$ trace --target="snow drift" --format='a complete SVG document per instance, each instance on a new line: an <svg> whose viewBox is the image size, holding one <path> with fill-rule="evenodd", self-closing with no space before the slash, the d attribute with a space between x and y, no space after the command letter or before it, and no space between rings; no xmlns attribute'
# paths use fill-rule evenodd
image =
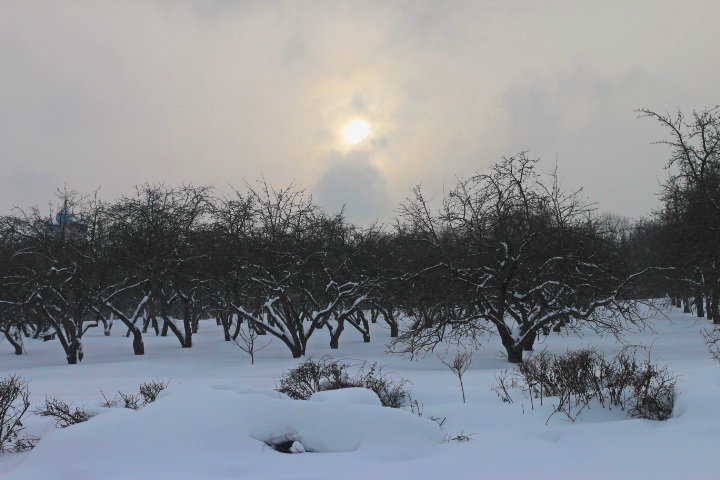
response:
<svg viewBox="0 0 720 480"><path fill-rule="evenodd" d="M436 423L402 410L379 406L379 398L371 391L358 388L323 392L311 401L293 400L257 393L220 388L189 389L180 387L154 403L139 410L111 409L85 423L50 432L22 464L8 476L7 480L164 479L236 478L251 469L279 461L275 456L284 456L266 446L286 441L299 442L305 452L347 452L389 446L397 455L398 449L414 456L443 439ZM265 455L267 459L258 461L258 455Z"/></svg>

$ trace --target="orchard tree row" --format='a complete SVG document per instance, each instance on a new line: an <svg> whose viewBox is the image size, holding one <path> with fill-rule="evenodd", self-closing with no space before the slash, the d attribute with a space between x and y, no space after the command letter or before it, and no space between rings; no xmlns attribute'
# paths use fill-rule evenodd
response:
<svg viewBox="0 0 720 480"><path fill-rule="evenodd" d="M69 364L83 360L83 337L90 328L102 328L107 336L119 327L131 340L134 354L143 355L145 334L176 336L179 346L190 349L201 319L213 319L221 326L225 342L270 335L285 345L294 358L305 356L308 340L316 331L327 330L332 348L338 348L343 330L354 329L370 342L370 323L381 321L389 327L395 350L414 353L451 339L472 343L491 331L499 338L510 362L521 362L525 351L531 350L539 335L583 325L615 334L644 321L646 300L665 296L718 321L720 197L718 117L714 109L684 118L645 113L668 127L672 150L669 180L664 186L661 206L652 218L636 222L597 212L578 190L564 190L554 173L543 173L535 160L523 153L503 160L456 184L437 204L428 201L420 187L414 189L391 225L362 228L349 223L341 213L328 214L314 204L310 196L294 185L279 190L264 182L220 197L209 187L142 185L133 194L109 203L63 191L56 219L48 220L37 209L21 210L0 219L0 330L19 355L25 338L53 338L62 348Z"/></svg>

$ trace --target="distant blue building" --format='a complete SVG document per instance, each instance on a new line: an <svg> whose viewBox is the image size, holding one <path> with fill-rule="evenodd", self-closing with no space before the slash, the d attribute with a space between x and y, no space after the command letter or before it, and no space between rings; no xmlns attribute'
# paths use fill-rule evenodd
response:
<svg viewBox="0 0 720 480"><path fill-rule="evenodd" d="M67 206L65 206L59 210L54 219L51 217L47 219L46 226L47 231L59 236L72 237L83 237L87 232L87 225L82 222L76 215L72 213Z"/></svg>

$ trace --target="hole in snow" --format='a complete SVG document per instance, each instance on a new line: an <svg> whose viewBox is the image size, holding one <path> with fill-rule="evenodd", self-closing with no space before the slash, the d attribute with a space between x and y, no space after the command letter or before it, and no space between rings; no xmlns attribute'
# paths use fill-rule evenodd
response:
<svg viewBox="0 0 720 480"><path fill-rule="evenodd" d="M274 441L265 441L264 443L271 448L279 452L284 453L292 454L297 453L304 453L307 451L302 443L296 440L290 439L284 439L286 440Z"/></svg>

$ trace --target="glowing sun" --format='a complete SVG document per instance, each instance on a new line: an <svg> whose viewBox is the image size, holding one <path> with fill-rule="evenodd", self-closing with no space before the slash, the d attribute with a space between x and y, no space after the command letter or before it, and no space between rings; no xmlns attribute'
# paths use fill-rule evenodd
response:
<svg viewBox="0 0 720 480"><path fill-rule="evenodd" d="M342 132L343 137L346 143L353 145L360 143L368 137L371 131L371 126L367 121L359 119L353 120L343 127Z"/></svg>

